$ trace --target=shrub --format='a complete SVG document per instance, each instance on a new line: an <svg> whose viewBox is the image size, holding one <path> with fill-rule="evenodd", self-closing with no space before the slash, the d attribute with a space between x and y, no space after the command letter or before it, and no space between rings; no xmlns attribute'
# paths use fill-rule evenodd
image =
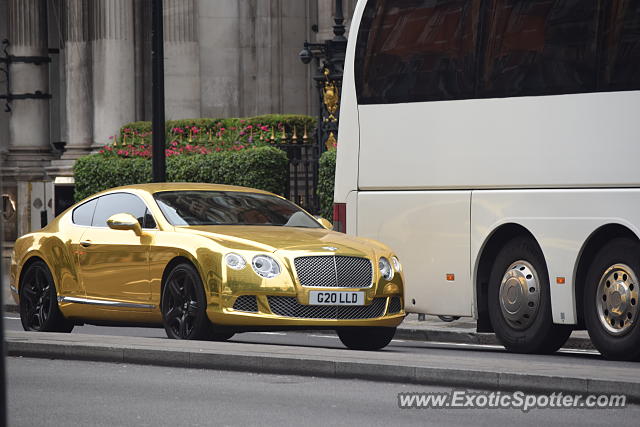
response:
<svg viewBox="0 0 640 427"><path fill-rule="evenodd" d="M319 159L319 169L317 193L320 200L320 211L321 216L331 221L333 220L334 184L335 180L335 171L337 150L334 149L324 152Z"/></svg>
<svg viewBox="0 0 640 427"><path fill-rule="evenodd" d="M280 143L284 131L285 139L290 139L295 135L298 141L302 143L305 130L308 137L306 141L310 143L314 141L316 124L316 119L312 117L303 115L264 115L247 118L226 118L222 119L210 118L186 119L167 121L165 130L167 143L177 142L183 144L203 145L209 147L228 147L238 144L245 146L255 146L275 144ZM151 141L151 122L141 121L128 123L122 126L115 138L115 142L119 145L148 145Z"/></svg>
<svg viewBox="0 0 640 427"><path fill-rule="evenodd" d="M200 182L247 186L280 194L284 193L288 176L288 162L286 154L281 150L271 147L260 147L245 150L213 152L208 154L174 156L167 159L167 181L172 182ZM151 161L145 158L127 158L94 154L78 159L74 167L75 185L75 199L78 201L97 192L110 188L125 185L151 182Z"/></svg>

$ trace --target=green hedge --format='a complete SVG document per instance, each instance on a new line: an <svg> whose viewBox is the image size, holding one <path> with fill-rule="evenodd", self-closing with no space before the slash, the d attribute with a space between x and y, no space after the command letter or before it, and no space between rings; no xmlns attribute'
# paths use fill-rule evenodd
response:
<svg viewBox="0 0 640 427"><path fill-rule="evenodd" d="M288 161L285 151L272 147L259 147L245 150L215 152L204 155L196 155L174 156L167 158L167 180L171 182L199 182L238 185L262 189L278 194L284 194L288 172ZM75 199L78 201L95 193L109 188L126 185L151 182L151 161L144 158L127 158L109 157L98 154L78 158L74 167L75 187Z"/></svg>
<svg viewBox="0 0 640 427"><path fill-rule="evenodd" d="M336 156L337 150L333 149L325 152L321 155L319 162L319 172L317 193L319 197L320 201L321 216L331 221L333 220L334 185L335 179Z"/></svg>

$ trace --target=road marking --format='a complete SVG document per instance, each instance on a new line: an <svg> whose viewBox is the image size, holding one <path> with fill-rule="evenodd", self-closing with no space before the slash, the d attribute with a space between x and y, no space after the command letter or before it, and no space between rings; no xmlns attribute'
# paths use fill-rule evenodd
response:
<svg viewBox="0 0 640 427"><path fill-rule="evenodd" d="M336 336L330 335L332 336L326 335L317 335L311 334L308 336L312 337L323 338L327 338L338 339L338 337Z"/></svg>
<svg viewBox="0 0 640 427"><path fill-rule="evenodd" d="M286 335L286 333L280 332L253 332L256 334L274 335Z"/></svg>
<svg viewBox="0 0 640 427"><path fill-rule="evenodd" d="M407 340L393 339L392 342L403 343L407 342L405 341Z"/></svg>
<svg viewBox="0 0 640 427"><path fill-rule="evenodd" d="M4 319L16 320L20 320L20 317L13 317L5 316Z"/></svg>

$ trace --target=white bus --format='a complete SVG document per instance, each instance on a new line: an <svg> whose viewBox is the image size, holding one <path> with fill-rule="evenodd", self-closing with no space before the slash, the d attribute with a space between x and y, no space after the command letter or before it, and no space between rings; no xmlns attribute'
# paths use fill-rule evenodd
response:
<svg viewBox="0 0 640 427"><path fill-rule="evenodd" d="M351 27L344 74L336 171L334 218L337 228L352 234L379 239L397 250L406 275L405 307L408 312L476 317L479 332L495 332L502 344L512 352L547 353L559 349L573 329L587 329L596 348L608 358L631 360L640 359L640 239L640 0L371 0L358 2Z"/></svg>

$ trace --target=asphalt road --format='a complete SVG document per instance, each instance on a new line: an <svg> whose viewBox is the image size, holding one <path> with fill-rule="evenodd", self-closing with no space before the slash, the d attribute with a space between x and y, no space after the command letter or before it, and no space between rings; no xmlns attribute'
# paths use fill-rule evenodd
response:
<svg viewBox="0 0 640 427"><path fill-rule="evenodd" d="M13 426L130 426L186 425L190 426L257 425L277 426L350 425L384 426L393 425L478 426L510 425L527 426L552 425L575 426L633 425L640 416L640 406L631 405L621 409L534 409L525 413L518 409L399 409L397 393L451 391L445 388L378 382L260 374L91 362L21 358L8 358L9 423Z"/></svg>

